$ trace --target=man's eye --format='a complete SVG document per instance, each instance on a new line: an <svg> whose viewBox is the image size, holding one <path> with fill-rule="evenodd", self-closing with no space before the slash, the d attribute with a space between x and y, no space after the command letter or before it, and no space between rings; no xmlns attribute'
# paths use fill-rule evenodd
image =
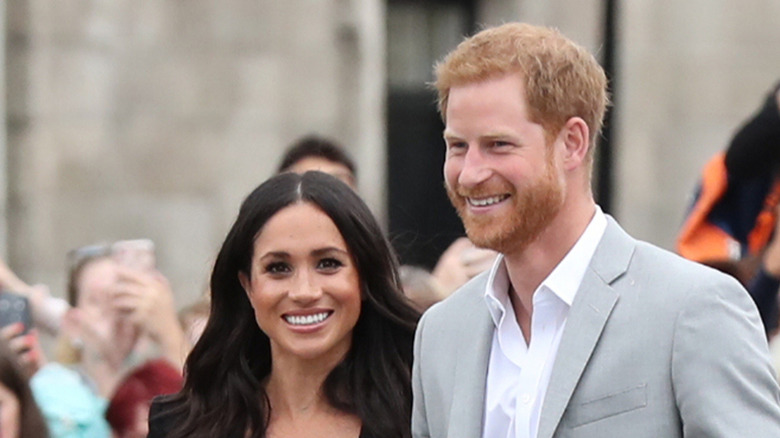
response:
<svg viewBox="0 0 780 438"><path fill-rule="evenodd" d="M290 267L286 263L280 262L274 262L266 265L265 270L267 273L274 274L281 274L285 273L290 272Z"/></svg>
<svg viewBox="0 0 780 438"><path fill-rule="evenodd" d="M319 269L330 270L334 270L339 268L345 265L341 261L334 258L326 258L319 261L317 267Z"/></svg>

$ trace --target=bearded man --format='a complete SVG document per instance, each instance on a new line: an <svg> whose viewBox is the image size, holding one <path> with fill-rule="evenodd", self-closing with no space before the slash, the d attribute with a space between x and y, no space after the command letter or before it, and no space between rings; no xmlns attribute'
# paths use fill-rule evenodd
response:
<svg viewBox="0 0 780 438"><path fill-rule="evenodd" d="M472 242L501 253L490 271L473 279L445 301L431 308L420 321L415 342L413 433L414 437L542 437L780 437L780 391L770 364L765 337L756 308L744 289L732 278L632 238L595 204L590 186L594 147L608 99L605 74L591 54L553 29L512 23L483 31L463 42L435 68L446 147L445 179L448 192Z"/></svg>

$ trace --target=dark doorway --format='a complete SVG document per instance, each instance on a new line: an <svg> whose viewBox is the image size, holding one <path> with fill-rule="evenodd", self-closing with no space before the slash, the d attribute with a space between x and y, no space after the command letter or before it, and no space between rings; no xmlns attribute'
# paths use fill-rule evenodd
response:
<svg viewBox="0 0 780 438"><path fill-rule="evenodd" d="M458 44L463 37L472 31L474 20L473 1L388 1L388 193L389 235L403 263L432 268L440 255L456 237L463 235L462 225L447 197L444 187L442 171L444 159L443 126L436 108L436 93L427 85L433 80L432 71L434 63Z"/></svg>

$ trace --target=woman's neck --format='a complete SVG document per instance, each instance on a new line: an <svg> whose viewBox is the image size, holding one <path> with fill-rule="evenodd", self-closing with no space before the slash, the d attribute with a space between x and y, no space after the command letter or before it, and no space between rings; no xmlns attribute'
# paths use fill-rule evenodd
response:
<svg viewBox="0 0 780 438"><path fill-rule="evenodd" d="M361 421L356 415L343 412L330 405L324 393L323 384L333 367L329 365L323 366L322 362L286 361L275 360L272 370L265 384L266 393L271 407L270 419L266 433L267 438L286 437L290 438L315 436L322 437L358 437L361 427Z"/></svg>
<svg viewBox="0 0 780 438"><path fill-rule="evenodd" d="M323 384L332 367L325 369L315 363L306 363L299 361L289 361L275 360L265 386L274 415L282 415L294 417L312 412L312 408L320 409L327 404L323 391Z"/></svg>
<svg viewBox="0 0 780 438"><path fill-rule="evenodd" d="M272 360L271 371L266 381L265 386L272 408L278 412L286 412L290 414L307 411L313 407L319 405L324 408L329 407L323 391L323 383L332 370L341 363L348 354L349 344L339 349L331 349L326 353L304 358L300 355L278 347L272 341L271 346L271 354Z"/></svg>

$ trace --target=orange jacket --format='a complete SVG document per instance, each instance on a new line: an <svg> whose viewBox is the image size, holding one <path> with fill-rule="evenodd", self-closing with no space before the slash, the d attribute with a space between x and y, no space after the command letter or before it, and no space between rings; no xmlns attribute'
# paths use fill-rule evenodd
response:
<svg viewBox="0 0 780 438"><path fill-rule="evenodd" d="M678 253L684 257L699 262L730 260L738 260L746 254L756 255L762 251L772 236L777 218L776 208L780 200L780 181L774 181L764 201L763 207L755 220L755 224L744 242L740 241L725 230L709 220L710 213L725 194L728 186L728 176L724 161L725 153L718 153L704 167L700 183L700 191L679 233L676 244Z"/></svg>

